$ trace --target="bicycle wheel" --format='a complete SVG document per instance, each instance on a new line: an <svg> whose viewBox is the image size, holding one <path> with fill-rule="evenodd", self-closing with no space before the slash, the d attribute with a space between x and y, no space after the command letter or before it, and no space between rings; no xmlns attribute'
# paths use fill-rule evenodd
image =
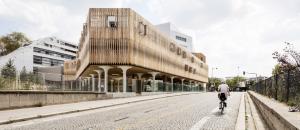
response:
<svg viewBox="0 0 300 130"><path fill-rule="evenodd" d="M221 114L223 114L224 110L224 101L222 101L221 104Z"/></svg>

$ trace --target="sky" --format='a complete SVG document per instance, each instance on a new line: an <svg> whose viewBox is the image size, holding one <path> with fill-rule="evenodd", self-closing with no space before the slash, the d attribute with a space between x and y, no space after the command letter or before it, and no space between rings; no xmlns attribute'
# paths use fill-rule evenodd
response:
<svg viewBox="0 0 300 130"><path fill-rule="evenodd" d="M209 68L209 76L212 76L212 68L219 68L213 70L213 77L224 77L242 75L243 71L254 73L264 76L270 76L272 69L277 61L271 58L274 51L281 51L285 46L284 42L291 42L294 46L295 50L300 50L300 0L0 0L0 35L4 35L14 31L23 32L32 40L50 36L55 36L61 39L77 44L79 40L82 26L86 19L89 8L131 8L155 25L166 22L170 22L176 26L180 31L193 37L194 52L202 52L206 55ZM250 77L254 75L246 75L246 77Z"/></svg>

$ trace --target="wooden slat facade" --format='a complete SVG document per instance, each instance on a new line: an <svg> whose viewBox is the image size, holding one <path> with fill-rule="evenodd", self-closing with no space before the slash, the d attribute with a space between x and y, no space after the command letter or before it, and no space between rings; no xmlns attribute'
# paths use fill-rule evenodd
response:
<svg viewBox="0 0 300 130"><path fill-rule="evenodd" d="M131 9L127 8L91 8L89 11L86 24L84 24L78 52L77 59L73 61L65 62L65 74L70 75L75 75L75 77L79 77L90 65L129 65L180 77L190 79L197 81L206 82L208 81L208 67L206 63L202 61L196 56L183 47L180 46L174 41L157 30L153 25ZM108 16L116 16L117 20L117 28L108 27Z"/></svg>

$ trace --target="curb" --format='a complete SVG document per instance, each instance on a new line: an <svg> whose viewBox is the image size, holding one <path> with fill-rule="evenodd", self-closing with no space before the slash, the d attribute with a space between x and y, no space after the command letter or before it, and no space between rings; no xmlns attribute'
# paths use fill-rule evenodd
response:
<svg viewBox="0 0 300 130"><path fill-rule="evenodd" d="M235 130L244 130L246 129L245 124L245 120L246 122L245 117L245 93L244 93L241 98L241 101L239 107L239 111L238 116L236 121Z"/></svg>
<svg viewBox="0 0 300 130"><path fill-rule="evenodd" d="M73 110L65 112L63 112L52 114L39 115L31 117L19 119L16 119L5 121L0 122L0 125L10 124L13 123L25 121L36 119L50 117L59 115L63 115L73 113L86 111L98 109L110 107L116 106L123 105L127 104L140 102L153 100L165 98L172 97L187 95L196 94L200 94L198 93L186 93L184 94L172 95L168 95L163 97L159 97L147 99L138 100L126 102L117 104L113 104L104 106L97 107L84 109L78 110Z"/></svg>

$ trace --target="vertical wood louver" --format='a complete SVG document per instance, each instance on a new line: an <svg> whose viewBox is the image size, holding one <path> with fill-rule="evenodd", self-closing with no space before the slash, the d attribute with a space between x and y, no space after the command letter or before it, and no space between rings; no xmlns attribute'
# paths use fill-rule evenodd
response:
<svg viewBox="0 0 300 130"><path fill-rule="evenodd" d="M81 64L76 73L77 77L83 72L88 65L131 65L147 69L179 76L200 81L207 81L208 66L196 56L195 56L186 49L180 46L175 42L161 33L150 23L132 10L127 8L90 8L87 21L83 28L82 35L80 39L80 47L77 59ZM115 25L110 25L108 20L113 21L115 17Z"/></svg>

